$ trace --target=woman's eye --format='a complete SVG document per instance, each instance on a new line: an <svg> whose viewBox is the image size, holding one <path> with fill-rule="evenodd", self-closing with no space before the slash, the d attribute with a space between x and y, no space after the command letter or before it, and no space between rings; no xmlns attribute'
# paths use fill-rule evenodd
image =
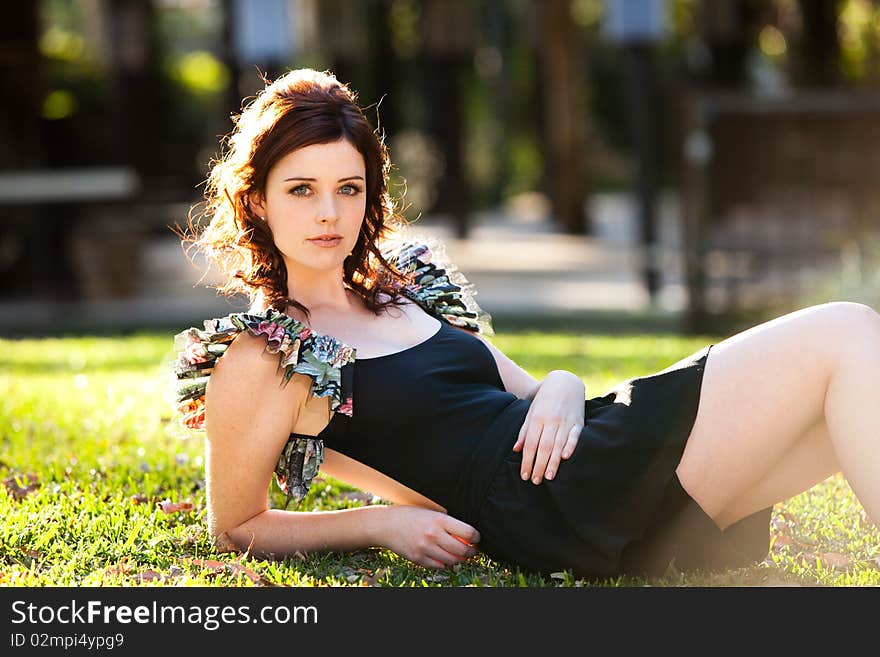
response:
<svg viewBox="0 0 880 657"><path fill-rule="evenodd" d="M348 195L354 195L358 194L361 190L360 188L354 185L350 184L345 184L342 189L347 189L351 191L345 192Z"/></svg>
<svg viewBox="0 0 880 657"><path fill-rule="evenodd" d="M354 196L361 192L361 190L357 185L347 184L341 188L345 195ZM309 185L300 185L290 190L290 194L297 196L308 196ZM301 189L303 193L299 193Z"/></svg>
<svg viewBox="0 0 880 657"><path fill-rule="evenodd" d="M299 189L300 190L306 190L306 191L310 188L306 185L300 185L290 190L290 193L296 196L305 196L305 194L301 194L297 193Z"/></svg>

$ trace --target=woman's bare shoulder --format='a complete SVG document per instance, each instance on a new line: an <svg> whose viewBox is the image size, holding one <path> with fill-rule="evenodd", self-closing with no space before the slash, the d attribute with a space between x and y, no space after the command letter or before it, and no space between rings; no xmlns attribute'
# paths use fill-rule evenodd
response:
<svg viewBox="0 0 880 657"><path fill-rule="evenodd" d="M265 337L255 335L243 330L230 343L222 358L218 359L208 384L215 389L219 387L229 387L231 391L239 395L265 392L286 391L283 396L289 401L293 400L304 401L308 390L309 380L306 375L293 375L290 382L295 385L284 385L284 370L280 366L279 356L268 351Z"/></svg>
<svg viewBox="0 0 880 657"><path fill-rule="evenodd" d="M287 381L279 364L278 355L266 352L266 339L243 332L235 338L222 358L218 360L205 392L207 428L216 441L222 426L246 427L269 440L280 441L296 428L304 404L308 398L311 380L307 376L295 374Z"/></svg>
<svg viewBox="0 0 880 657"><path fill-rule="evenodd" d="M278 357L267 352L265 337L251 334L247 331L242 331L232 340L224 354L223 358L219 359L215 369L218 373L221 368L241 370L242 374L263 372L278 369Z"/></svg>

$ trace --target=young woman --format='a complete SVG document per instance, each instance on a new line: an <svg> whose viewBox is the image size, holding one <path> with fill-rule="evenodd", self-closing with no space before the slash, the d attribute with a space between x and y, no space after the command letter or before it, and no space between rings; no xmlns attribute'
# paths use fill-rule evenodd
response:
<svg viewBox="0 0 880 657"><path fill-rule="evenodd" d="M603 396L586 399L583 381L570 371L554 370L539 382L491 344L491 318L474 302L474 289L446 257L441 243L416 236L396 214L386 186L390 167L387 151L358 107L355 94L328 73L301 68L273 81L244 109L208 180L205 226L180 235L202 249L226 277L221 292L246 294L253 304L248 311L208 320L175 336L178 411L185 426L206 431L208 529L215 538L262 556L383 546L425 567L445 567L481 552L533 572L570 569L579 575L660 574L673 562L679 569L737 567L767 556L771 507L842 470L874 523L880 519L880 421L875 384L880 372L880 316L867 306L843 301L813 306L768 321L701 350L662 371L625 381ZM392 503L336 511L306 512L269 508L267 492L272 476L289 497L301 502L319 470Z"/></svg>

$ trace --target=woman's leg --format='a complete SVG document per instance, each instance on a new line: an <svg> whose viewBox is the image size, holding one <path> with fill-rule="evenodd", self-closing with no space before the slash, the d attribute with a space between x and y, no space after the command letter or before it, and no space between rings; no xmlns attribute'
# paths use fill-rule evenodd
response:
<svg viewBox="0 0 880 657"><path fill-rule="evenodd" d="M759 481L727 505L725 509L714 519L723 528L755 512L799 494L841 470L833 448L826 423L822 420L807 431Z"/></svg>
<svg viewBox="0 0 880 657"><path fill-rule="evenodd" d="M805 308L743 331L713 346L706 364L697 416L676 473L683 487L715 522L723 528L762 508L802 492L841 469L874 523L880 518L880 316L865 304L834 302Z"/></svg>

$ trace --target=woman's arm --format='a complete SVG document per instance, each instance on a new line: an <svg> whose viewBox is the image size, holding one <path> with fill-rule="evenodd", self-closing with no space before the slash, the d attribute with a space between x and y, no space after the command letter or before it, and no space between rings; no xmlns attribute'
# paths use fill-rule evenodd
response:
<svg viewBox="0 0 880 657"><path fill-rule="evenodd" d="M474 333L470 330L459 327L455 327L480 339L490 350L496 362L505 390L514 394L521 399L534 399L540 387L547 379L539 381L525 370L482 335ZM567 370L554 370L548 373L547 378L567 378L573 382L580 379L575 374Z"/></svg>
<svg viewBox="0 0 880 657"><path fill-rule="evenodd" d="M267 493L277 461L309 387L292 384L283 385L278 356L265 352L265 339L243 333L236 338L216 365L206 392L206 481L209 531L214 538L222 537L241 549L248 549L252 554L279 556L329 550L347 551L373 546L386 547L417 563L434 567L457 563L474 552L473 547L455 539L455 534L474 544L480 537L474 528L443 513L414 507L369 506L336 511L298 512L269 509Z"/></svg>
<svg viewBox="0 0 880 657"><path fill-rule="evenodd" d="M407 505L423 507L446 513L446 509L429 498L378 471L335 450L325 447L324 454L324 463L321 468L323 473L364 491L368 491L382 499L398 505Z"/></svg>
<svg viewBox="0 0 880 657"><path fill-rule="evenodd" d="M259 553L289 554L317 549L358 549L375 543L376 510L364 509L354 513L306 513L284 512L269 509L267 493L278 458L296 420L297 413L309 389L292 380L287 386L283 386L278 355L266 353L264 338L243 333L236 338L216 366L206 389L206 480L209 532L215 537L225 534L237 547Z"/></svg>
<svg viewBox="0 0 880 657"><path fill-rule="evenodd" d="M455 327L481 340L491 352L494 358L505 389L522 399L533 399L540 384L538 380L507 356L486 338L481 335L460 327Z"/></svg>

